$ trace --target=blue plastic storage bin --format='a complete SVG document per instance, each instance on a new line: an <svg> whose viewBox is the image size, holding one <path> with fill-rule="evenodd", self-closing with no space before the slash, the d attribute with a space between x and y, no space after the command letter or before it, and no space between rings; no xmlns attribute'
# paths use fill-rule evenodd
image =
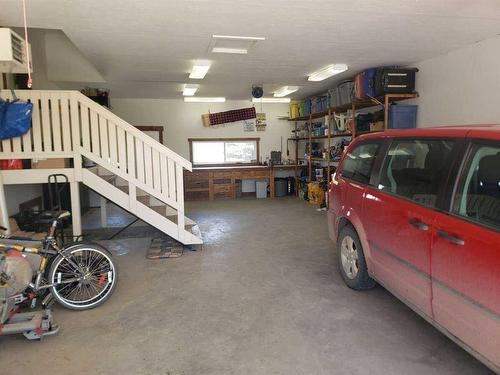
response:
<svg viewBox="0 0 500 375"><path fill-rule="evenodd" d="M311 113L312 100L309 98L304 100L304 114L303 112L302 116L309 116Z"/></svg>
<svg viewBox="0 0 500 375"><path fill-rule="evenodd" d="M417 111L418 105L409 105L398 104L389 106L389 129L403 129L416 128L416 123Z"/></svg>

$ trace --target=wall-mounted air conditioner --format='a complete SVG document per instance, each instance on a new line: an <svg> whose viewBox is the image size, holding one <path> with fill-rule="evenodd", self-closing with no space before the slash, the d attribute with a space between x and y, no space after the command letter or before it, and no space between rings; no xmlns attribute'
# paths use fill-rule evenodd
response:
<svg viewBox="0 0 500 375"><path fill-rule="evenodd" d="M0 73L22 73L27 74L27 60L25 44L25 40L9 28L0 28ZM30 71L32 72L31 48L28 43L28 49L30 64Z"/></svg>

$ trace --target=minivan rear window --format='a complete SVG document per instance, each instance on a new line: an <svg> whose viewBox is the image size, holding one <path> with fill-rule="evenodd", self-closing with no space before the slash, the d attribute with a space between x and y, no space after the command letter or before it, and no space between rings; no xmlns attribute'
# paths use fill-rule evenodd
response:
<svg viewBox="0 0 500 375"><path fill-rule="evenodd" d="M376 143L363 143L355 146L353 150L346 155L342 166L341 176L363 184L369 184L374 162L380 147L380 142Z"/></svg>
<svg viewBox="0 0 500 375"><path fill-rule="evenodd" d="M380 174L379 189L411 200L419 204L434 208L436 205L438 194L444 183L452 161L452 152L455 141L451 140L430 140L406 139L393 141L389 149Z"/></svg>

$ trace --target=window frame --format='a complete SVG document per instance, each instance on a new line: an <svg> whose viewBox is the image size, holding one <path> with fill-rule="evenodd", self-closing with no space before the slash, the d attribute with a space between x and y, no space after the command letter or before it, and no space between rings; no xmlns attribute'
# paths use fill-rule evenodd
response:
<svg viewBox="0 0 500 375"><path fill-rule="evenodd" d="M454 212L454 205L456 197L460 192L460 189L465 187L465 180L469 171L475 155L480 148L491 146L500 148L500 142L498 141L482 139L468 139L465 145L466 149L458 171L457 176L454 182L448 205L447 214L457 219L490 231L496 233L500 233L500 227L497 228L478 221L466 216L464 216Z"/></svg>
<svg viewBox="0 0 500 375"><path fill-rule="evenodd" d="M259 165L260 155L260 137L242 137L240 138L188 138L189 148L189 156L193 167L223 167L246 166L255 166ZM193 158L193 142L256 142L256 161L254 162L222 163L202 164L195 164Z"/></svg>
<svg viewBox="0 0 500 375"><path fill-rule="evenodd" d="M448 214L452 205L457 177L461 171L461 167L465 154L466 142L463 138L451 137L396 137L387 139L383 149L383 157L381 157L379 163L375 165L377 168L377 174L370 186L378 192L397 198L424 208ZM451 152L452 162L448 170L448 175L443 178L442 186L439 188L436 201L435 207L430 207L415 201L407 197L395 194L389 191L379 189L378 186L380 182L383 167L389 155L389 151L394 143L399 142L406 142L415 141L448 141L455 142Z"/></svg>
<svg viewBox="0 0 500 375"><path fill-rule="evenodd" d="M357 148L364 145L373 144L378 144L379 148L373 164L368 183L361 182L354 179L343 174L345 166L345 161L347 157L347 152L344 157L341 168L339 168L339 176L348 181L352 183L358 184L364 186L373 186L374 180L378 180L379 174L379 162L381 158L381 155L384 155L386 151L386 143L384 139L377 138L373 139L367 139L353 145L352 149L353 151Z"/></svg>

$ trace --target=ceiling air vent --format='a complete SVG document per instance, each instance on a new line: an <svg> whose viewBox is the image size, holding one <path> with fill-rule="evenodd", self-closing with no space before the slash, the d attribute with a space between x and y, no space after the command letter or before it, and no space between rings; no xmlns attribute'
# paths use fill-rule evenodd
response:
<svg viewBox="0 0 500 375"><path fill-rule="evenodd" d="M10 29L8 28L0 28L0 73L27 73L26 63L27 59L24 39ZM28 43L28 48L30 55L30 71L32 71L31 58L31 48Z"/></svg>

